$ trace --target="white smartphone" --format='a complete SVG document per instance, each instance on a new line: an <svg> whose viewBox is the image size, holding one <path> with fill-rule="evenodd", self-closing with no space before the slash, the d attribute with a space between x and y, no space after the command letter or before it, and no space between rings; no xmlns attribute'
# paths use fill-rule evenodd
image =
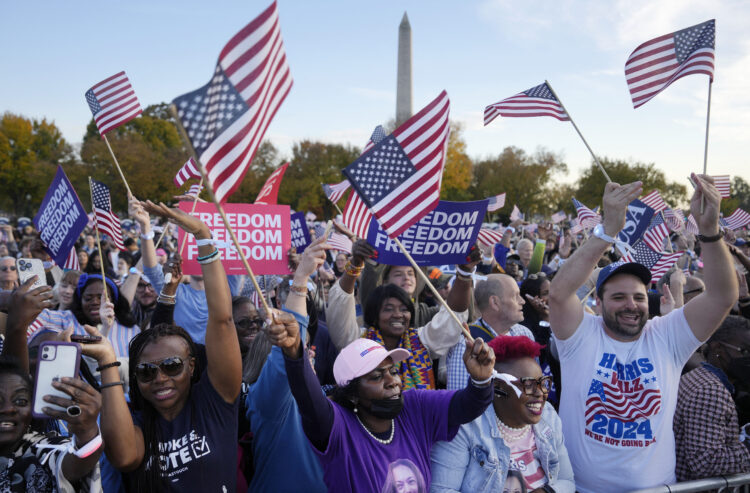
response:
<svg viewBox="0 0 750 493"><path fill-rule="evenodd" d="M78 374L81 355L80 344L55 341L48 341L41 344L39 349L34 392L32 415L37 418L50 418L41 410L46 407L64 411L66 409L43 400L44 395L52 395L70 399L70 396L52 386L53 379L60 379L64 377L75 378Z"/></svg>
<svg viewBox="0 0 750 493"><path fill-rule="evenodd" d="M37 279L32 286L31 289L47 285L46 276L42 260L29 258L21 258L17 260L17 270L19 278L19 282L22 284L27 281L31 277L36 275Z"/></svg>

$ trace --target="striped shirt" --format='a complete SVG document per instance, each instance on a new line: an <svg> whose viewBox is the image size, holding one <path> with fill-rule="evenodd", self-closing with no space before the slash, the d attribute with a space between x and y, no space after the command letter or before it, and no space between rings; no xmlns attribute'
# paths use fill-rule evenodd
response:
<svg viewBox="0 0 750 493"><path fill-rule="evenodd" d="M69 310L61 311L44 309L37 319L41 324L37 331L29 335L27 340L31 341L37 332L44 329L56 332L61 332L65 330L69 327L74 327L74 334L81 335L86 335L87 333L84 328L78 321L73 313ZM127 358L129 355L129 343L132 338L140 332L140 328L136 325L131 327L127 327L115 321L114 325L107 336L111 343L118 358Z"/></svg>

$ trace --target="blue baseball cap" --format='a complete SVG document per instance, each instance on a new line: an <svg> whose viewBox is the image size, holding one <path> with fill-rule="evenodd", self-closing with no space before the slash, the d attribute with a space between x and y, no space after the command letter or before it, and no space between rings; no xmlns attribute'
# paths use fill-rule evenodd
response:
<svg viewBox="0 0 750 493"><path fill-rule="evenodd" d="M618 261L607 266L601 269L599 273L596 285L596 292L599 293L601 288L611 276L618 274L629 274L638 277L647 288L651 281L652 276L648 268L641 264L633 262L626 263L621 261Z"/></svg>
<svg viewBox="0 0 750 493"><path fill-rule="evenodd" d="M737 238L734 244L734 246L743 246L748 243L747 242L745 239L741 238Z"/></svg>

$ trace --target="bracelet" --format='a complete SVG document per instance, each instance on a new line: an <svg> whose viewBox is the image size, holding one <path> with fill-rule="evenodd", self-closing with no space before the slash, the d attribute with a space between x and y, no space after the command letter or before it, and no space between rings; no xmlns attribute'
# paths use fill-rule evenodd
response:
<svg viewBox="0 0 750 493"><path fill-rule="evenodd" d="M478 381L473 378L471 378L471 383L478 387L482 387L491 382L494 377L494 375L486 379L481 381Z"/></svg>
<svg viewBox="0 0 750 493"><path fill-rule="evenodd" d="M301 292L293 290L291 290L290 289L289 294L297 296L306 298L307 297L307 293L305 292Z"/></svg>
<svg viewBox="0 0 750 493"><path fill-rule="evenodd" d="M163 298L159 295L157 298L157 303L160 303L166 305L173 305L177 304L175 299Z"/></svg>
<svg viewBox="0 0 750 493"><path fill-rule="evenodd" d="M204 256L198 256L196 261L200 262L204 260L207 260L219 255L219 251L218 249L214 249L214 251Z"/></svg>
<svg viewBox="0 0 750 493"><path fill-rule="evenodd" d="M475 273L476 271L476 266L474 267L472 271L465 271L459 267L457 266L456 265L456 270L457 274L463 276L471 278Z"/></svg>
<svg viewBox="0 0 750 493"><path fill-rule="evenodd" d="M123 381L116 381L118 382L113 382L105 384L101 384L99 388L102 390L106 388L108 388L118 386L125 386L125 382Z"/></svg>
<svg viewBox="0 0 750 493"><path fill-rule="evenodd" d="M723 238L723 230L722 232L720 228L719 233L713 236L705 236L701 234L698 234L697 237L698 240L703 243L709 243L718 241Z"/></svg>
<svg viewBox="0 0 750 493"><path fill-rule="evenodd" d="M364 268L364 264L361 266L356 266L351 263L351 261L347 261L344 268L345 273L353 277L359 277L361 273Z"/></svg>
<svg viewBox="0 0 750 493"><path fill-rule="evenodd" d="M306 295L308 290L307 286L298 286L294 284L290 284L290 292L294 292L302 295Z"/></svg>
<svg viewBox="0 0 750 493"><path fill-rule="evenodd" d="M196 239L196 245L200 247L200 246L215 245L215 241L212 237L207 239Z"/></svg>
<svg viewBox="0 0 750 493"><path fill-rule="evenodd" d="M75 435L72 439L68 451L73 454L82 459L87 457L91 455L95 452L101 447L103 442L100 429L96 437L95 437L82 447L78 448L75 444Z"/></svg>
<svg viewBox="0 0 750 493"><path fill-rule="evenodd" d="M162 297L170 299L176 299L176 294L174 295L169 295L163 292L163 290L159 293L159 297Z"/></svg>
<svg viewBox="0 0 750 493"><path fill-rule="evenodd" d="M152 230L145 234L141 233L140 235L141 239L146 240L153 240L155 235L153 230Z"/></svg>
<svg viewBox="0 0 750 493"><path fill-rule="evenodd" d="M113 367L117 367L121 366L121 362L119 361L115 361L104 365L98 366L96 369L97 372L100 372L106 369Z"/></svg>

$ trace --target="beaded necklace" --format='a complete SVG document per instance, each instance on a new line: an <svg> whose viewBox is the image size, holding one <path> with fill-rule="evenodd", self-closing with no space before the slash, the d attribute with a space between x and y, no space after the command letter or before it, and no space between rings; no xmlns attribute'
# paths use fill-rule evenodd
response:
<svg viewBox="0 0 750 493"><path fill-rule="evenodd" d="M528 433L531 429L531 425L526 425L521 428L514 428L507 425L501 421L499 417L496 416L496 421L499 429L504 438L508 442L512 442L517 441L524 438Z"/></svg>
<svg viewBox="0 0 750 493"><path fill-rule="evenodd" d="M391 419L391 431L390 435L388 439L381 439L376 436L366 427L357 414L354 414L357 420L364 429L371 437L377 441L382 444L387 445L391 443L394 437L395 428L395 424L393 419Z"/></svg>

